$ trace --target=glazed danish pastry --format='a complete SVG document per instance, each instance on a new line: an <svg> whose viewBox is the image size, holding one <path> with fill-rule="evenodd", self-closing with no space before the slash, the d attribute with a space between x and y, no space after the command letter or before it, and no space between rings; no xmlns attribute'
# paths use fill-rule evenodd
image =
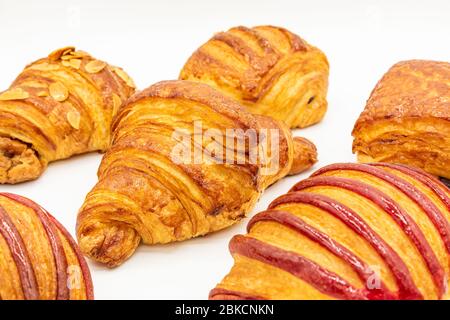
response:
<svg viewBox="0 0 450 320"><path fill-rule="evenodd" d="M330 165L319 170L309 178L298 183L286 194L273 201L267 211L258 214L249 222L247 235L237 235L231 241L229 247L234 259L234 265L230 272L210 294L211 299L433 299L448 298L450 239L450 192L438 179L420 169L400 165L383 163L365 164L349 164Z"/></svg>
<svg viewBox="0 0 450 320"><path fill-rule="evenodd" d="M89 270L82 254L74 240L61 224L44 209L32 201L17 195L6 193L0 193L0 300L76 300L93 299L93 287Z"/></svg>
<svg viewBox="0 0 450 320"><path fill-rule="evenodd" d="M268 117L248 113L233 100L204 84L186 81L169 81L156 84L130 98L120 110L112 126L112 145L103 158L98 173L99 181L88 195L79 213L77 223L77 234L81 250L90 257L109 266L117 266L131 256L140 242L147 244L165 243L184 240L225 228L239 221L252 209L261 192L271 184L290 173L294 174L311 166L316 160L316 151L314 145L305 139L299 138L292 139L288 128L281 123Z"/></svg>
<svg viewBox="0 0 450 320"><path fill-rule="evenodd" d="M226 31L218 33L196 51L187 62L181 72L180 79L185 80L199 81L210 85L218 89L227 95L234 98L248 108L250 112L266 115L285 122L291 128L303 128L319 122L323 117L327 108L326 93L327 95L329 67L326 56L318 49L312 46L296 35L283 28L270 26L261 26L250 28L239 26Z"/></svg>
<svg viewBox="0 0 450 320"><path fill-rule="evenodd" d="M69 157L73 155L97 150L105 151L109 144L111 120L121 103L134 93L134 85L131 79L123 70L95 59L83 51L77 51L71 46L54 51L46 58L41 59L27 66L16 79L8 90L0 94L0 183L16 183L34 179L40 176L49 162Z"/></svg>
<svg viewBox="0 0 450 320"><path fill-rule="evenodd" d="M414 60L397 63L391 68L378 83L371 95L363 112L356 123L353 132L354 139L353 150L357 155L360 162L382 162L401 163L422 168L431 174L450 179L450 63L442 62Z"/></svg>

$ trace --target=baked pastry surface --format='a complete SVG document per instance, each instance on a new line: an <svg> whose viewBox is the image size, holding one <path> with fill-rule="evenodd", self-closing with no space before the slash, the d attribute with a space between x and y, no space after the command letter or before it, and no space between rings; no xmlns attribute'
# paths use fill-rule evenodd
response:
<svg viewBox="0 0 450 320"><path fill-rule="evenodd" d="M97 150L105 151L109 144L111 120L120 106L134 91L134 85L131 79L123 70L96 59L82 51L77 51L72 46L53 51L48 57L36 61L27 66L8 89L0 94L0 183L16 183L34 179L40 176L49 162L69 157L73 155Z"/></svg>
<svg viewBox="0 0 450 320"><path fill-rule="evenodd" d="M193 54L187 62L181 72L180 79L185 80L199 81L215 87L227 95L236 99L251 112L266 115L285 122L290 128L303 128L318 122L323 118L327 108L326 93L327 95L329 66L326 56L318 49L312 46L298 36L283 28L270 26L261 26L250 28L240 26L216 34Z"/></svg>
<svg viewBox="0 0 450 320"><path fill-rule="evenodd" d="M279 122L268 117L248 113L233 100L204 84L186 81L165 81L154 85L130 98L119 112L112 125L112 145L103 158L98 173L99 181L88 195L79 213L77 223L77 235L81 249L86 255L109 266L118 266L133 254L139 243L154 244L184 240L222 229L239 221L252 209L261 192L271 184L290 173L294 174L311 166L316 160L316 150L312 143L302 138L292 138L289 129ZM232 136L229 130L258 133L256 140L247 136ZM187 157L178 159L177 149L187 147L190 152ZM207 138L207 132L218 132L222 137L211 139ZM256 162L250 158L256 149L260 153ZM278 149L272 148L272 143L278 145Z"/></svg>
<svg viewBox="0 0 450 320"><path fill-rule="evenodd" d="M234 259L234 265L229 273L210 294L210 299L435 299L448 298L450 238L450 191L436 178L420 169L388 163L358 164L332 164L317 171L309 178L298 183L286 194L274 200L266 211L259 213L248 224L248 234L234 236L229 247Z"/></svg>
<svg viewBox="0 0 450 320"><path fill-rule="evenodd" d="M401 62L393 66L378 83L371 95L363 112L356 123L353 132L354 139L353 150L357 155L360 162L381 162L402 163L422 168L432 174L446 178L450 178L450 63L442 62L413 60Z"/></svg>
<svg viewBox="0 0 450 320"><path fill-rule="evenodd" d="M74 240L61 224L44 209L29 199L11 193L0 193L0 300L76 300L93 299L93 286L89 270L82 254Z"/></svg>

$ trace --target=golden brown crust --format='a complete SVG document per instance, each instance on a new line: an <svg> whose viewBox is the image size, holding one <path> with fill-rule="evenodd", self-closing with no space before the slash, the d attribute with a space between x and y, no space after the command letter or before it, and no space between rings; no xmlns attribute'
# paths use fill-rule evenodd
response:
<svg viewBox="0 0 450 320"><path fill-rule="evenodd" d="M294 159L289 175L294 175L303 172L311 167L318 161L317 156L317 148L312 142L305 138L301 137L293 137L294 147L294 154L293 159Z"/></svg>
<svg viewBox="0 0 450 320"><path fill-rule="evenodd" d="M109 144L110 125L113 117L122 103L134 92L134 83L120 68L114 67L94 58L82 51L77 51L72 46L53 51L47 58L41 59L28 65L19 75L8 90L0 93L0 136L28 147L25 155L19 166L10 164L4 156L0 169L0 183L16 183L37 178L45 169L49 162L69 157L76 154L97 150L104 151ZM11 141L3 146L9 148ZM1 150L4 155L7 151Z"/></svg>
<svg viewBox="0 0 450 320"><path fill-rule="evenodd" d="M289 127L304 127L315 123L321 120L327 108L326 97L328 74L328 63L324 54L316 48L311 46L299 37L283 28L270 26L263 26L248 28L240 26L215 35L192 55L185 65L180 75L180 79L185 80L199 81L213 86L227 95L236 99L252 112L270 116L276 119L285 121Z"/></svg>
<svg viewBox="0 0 450 320"><path fill-rule="evenodd" d="M235 223L244 217L253 207L261 192L271 184L288 174L294 160L294 145L289 130L282 124L270 118L249 113L235 102L205 84L186 81L165 81L156 84L130 98L121 109L113 123L112 145L103 158L98 172L99 181L89 194L78 215L77 232L80 246L84 253L96 260L111 266L119 265L132 255L139 243L152 244L180 241L222 229ZM179 157L180 145L189 149L187 157ZM214 132L219 134L210 139L207 135ZM238 136L233 130L239 130L244 135ZM252 157L258 149L257 162Z"/></svg>
<svg viewBox="0 0 450 320"><path fill-rule="evenodd" d="M382 161L404 163L420 167L433 174L450 178L450 64L445 62L418 60L399 62L391 68L378 83L371 95L363 112L356 123L353 132L354 139L353 151L357 153L359 161L365 162Z"/></svg>

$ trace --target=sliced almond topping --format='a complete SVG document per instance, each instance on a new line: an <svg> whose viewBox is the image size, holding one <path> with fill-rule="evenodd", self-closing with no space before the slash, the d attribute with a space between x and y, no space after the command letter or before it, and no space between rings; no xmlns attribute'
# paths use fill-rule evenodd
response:
<svg viewBox="0 0 450 320"><path fill-rule="evenodd" d="M60 59L61 57L66 55L74 51L75 51L75 47L69 46L67 47L61 48L56 50L49 54L48 58L52 61L56 61Z"/></svg>
<svg viewBox="0 0 450 320"><path fill-rule="evenodd" d="M61 62L63 66L70 67L77 69L79 69L81 65L81 60L77 59L71 59L69 60L62 60L62 62Z"/></svg>
<svg viewBox="0 0 450 320"><path fill-rule="evenodd" d="M129 87L136 88L134 82L128 74L120 68L116 67L114 67L113 70Z"/></svg>
<svg viewBox="0 0 450 320"><path fill-rule="evenodd" d="M78 130L80 126L80 115L78 111L69 111L66 116L69 123L73 128Z"/></svg>
<svg viewBox="0 0 450 320"><path fill-rule="evenodd" d="M79 69L81 65L81 60L77 59L72 59L69 61L71 66L76 69Z"/></svg>
<svg viewBox="0 0 450 320"><path fill-rule="evenodd" d="M57 101L61 102L66 100L68 98L69 94L68 90L62 83L56 82L57 83L52 83L49 87L49 92L52 97Z"/></svg>
<svg viewBox="0 0 450 320"><path fill-rule="evenodd" d="M122 104L122 100L121 99L117 94L113 93L112 97L113 103L113 117L116 114Z"/></svg>
<svg viewBox="0 0 450 320"><path fill-rule="evenodd" d="M4 101L11 100L21 100L25 99L29 97L29 93L20 88L14 88L0 94L0 100Z"/></svg>
<svg viewBox="0 0 450 320"><path fill-rule="evenodd" d="M37 93L37 96L42 97L48 97L49 95L50 94L46 91L41 91Z"/></svg>
<svg viewBox="0 0 450 320"><path fill-rule="evenodd" d="M98 60L94 60L92 61L91 61L85 65L85 70L89 73L93 73L91 74L97 73L104 69L106 67L106 63L103 62Z"/></svg>
<svg viewBox="0 0 450 320"><path fill-rule="evenodd" d="M90 56L89 53L86 52L81 50L79 50L71 52L72 58L79 58L88 57Z"/></svg>

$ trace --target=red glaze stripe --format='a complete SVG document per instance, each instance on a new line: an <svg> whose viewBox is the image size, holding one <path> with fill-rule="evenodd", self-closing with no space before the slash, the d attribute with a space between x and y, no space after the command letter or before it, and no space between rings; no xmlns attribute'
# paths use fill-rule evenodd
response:
<svg viewBox="0 0 450 320"><path fill-rule="evenodd" d="M56 226L66 239L72 248L75 253L80 266L82 272L85 285L86 297L87 300L94 300L94 292L91 274L88 266L85 259L78 246L68 231L50 214L44 209L45 214L46 213L48 217Z"/></svg>
<svg viewBox="0 0 450 320"><path fill-rule="evenodd" d="M364 290L360 290L352 286L347 282L336 274L325 269L308 259L292 252L286 251L253 238L238 235L232 238L229 246L231 254L239 254L265 263L286 271L308 283L323 293L338 299L355 300L367 300L368 298L365 294Z"/></svg>
<svg viewBox="0 0 450 320"><path fill-rule="evenodd" d="M70 292L67 286L67 262L62 243L53 224L48 218L46 213L42 209L42 208L32 201L24 197L8 193L0 193L0 195L8 198L32 209L36 213L42 224L47 235L52 251L56 268L57 286L56 300L68 300L70 297Z"/></svg>
<svg viewBox="0 0 450 320"><path fill-rule="evenodd" d="M250 295L242 292L230 290L220 288L216 288L212 290L211 290L209 295L209 299L212 300L267 300L263 298L255 295Z"/></svg>
<svg viewBox="0 0 450 320"><path fill-rule="evenodd" d="M308 188L318 186L328 186L342 188L358 194L368 199L385 211L388 215L392 217L414 244L422 256L428 268L438 290L438 295L440 299L446 290L446 282L444 270L419 227L410 216L387 195L375 188L367 184L355 180L343 178L320 176L304 180L296 184L290 191L299 191Z"/></svg>
<svg viewBox="0 0 450 320"><path fill-rule="evenodd" d="M303 235L327 249L336 256L340 258L349 264L363 282L367 284L370 279L374 274L374 271L364 262L358 257L325 234L314 228L306 223L301 219L288 212L275 210L269 210L260 213L251 219L247 227L248 234L252 228L257 222L264 221L274 221L286 226ZM393 294L389 292L384 283L381 283L381 287L372 289L366 288L368 298L371 300L391 300L396 298Z"/></svg>
<svg viewBox="0 0 450 320"><path fill-rule="evenodd" d="M27 300L38 300L40 296L39 290L34 270L25 245L21 236L8 214L2 206L0 206L0 233L4 238L9 247L13 259L16 264L20 279L24 298Z"/></svg>
<svg viewBox="0 0 450 320"><path fill-rule="evenodd" d="M443 214L434 204L430 199L413 185L405 180L400 178L389 172L369 165L361 164L345 163L347 164L335 164L327 166L315 172L312 176L317 176L327 172L339 170L350 170L362 172L369 174L383 180L392 185L402 192L416 203L426 214L430 219L438 231L443 241L448 253L450 253L450 225L449 223Z"/></svg>
<svg viewBox="0 0 450 320"><path fill-rule="evenodd" d="M440 181L433 176L422 170L421 169L409 167L404 165L384 163L372 163L371 166L385 167L397 170L412 177L416 179L425 185L433 191L441 200L446 206L450 212L450 196L442 188L446 188Z"/></svg>
<svg viewBox="0 0 450 320"><path fill-rule="evenodd" d="M419 290L415 285L413 280L407 267L403 261L393 249L355 212L351 209L340 203L328 197L317 194L302 192L293 192L280 197L276 199L269 205L269 209L273 209L282 204L291 203L302 203L314 206L322 210L327 212L339 220L369 243L374 249L383 259L391 271L396 280L397 285L399 289L398 296L401 300L412 299L424 299Z"/></svg>

